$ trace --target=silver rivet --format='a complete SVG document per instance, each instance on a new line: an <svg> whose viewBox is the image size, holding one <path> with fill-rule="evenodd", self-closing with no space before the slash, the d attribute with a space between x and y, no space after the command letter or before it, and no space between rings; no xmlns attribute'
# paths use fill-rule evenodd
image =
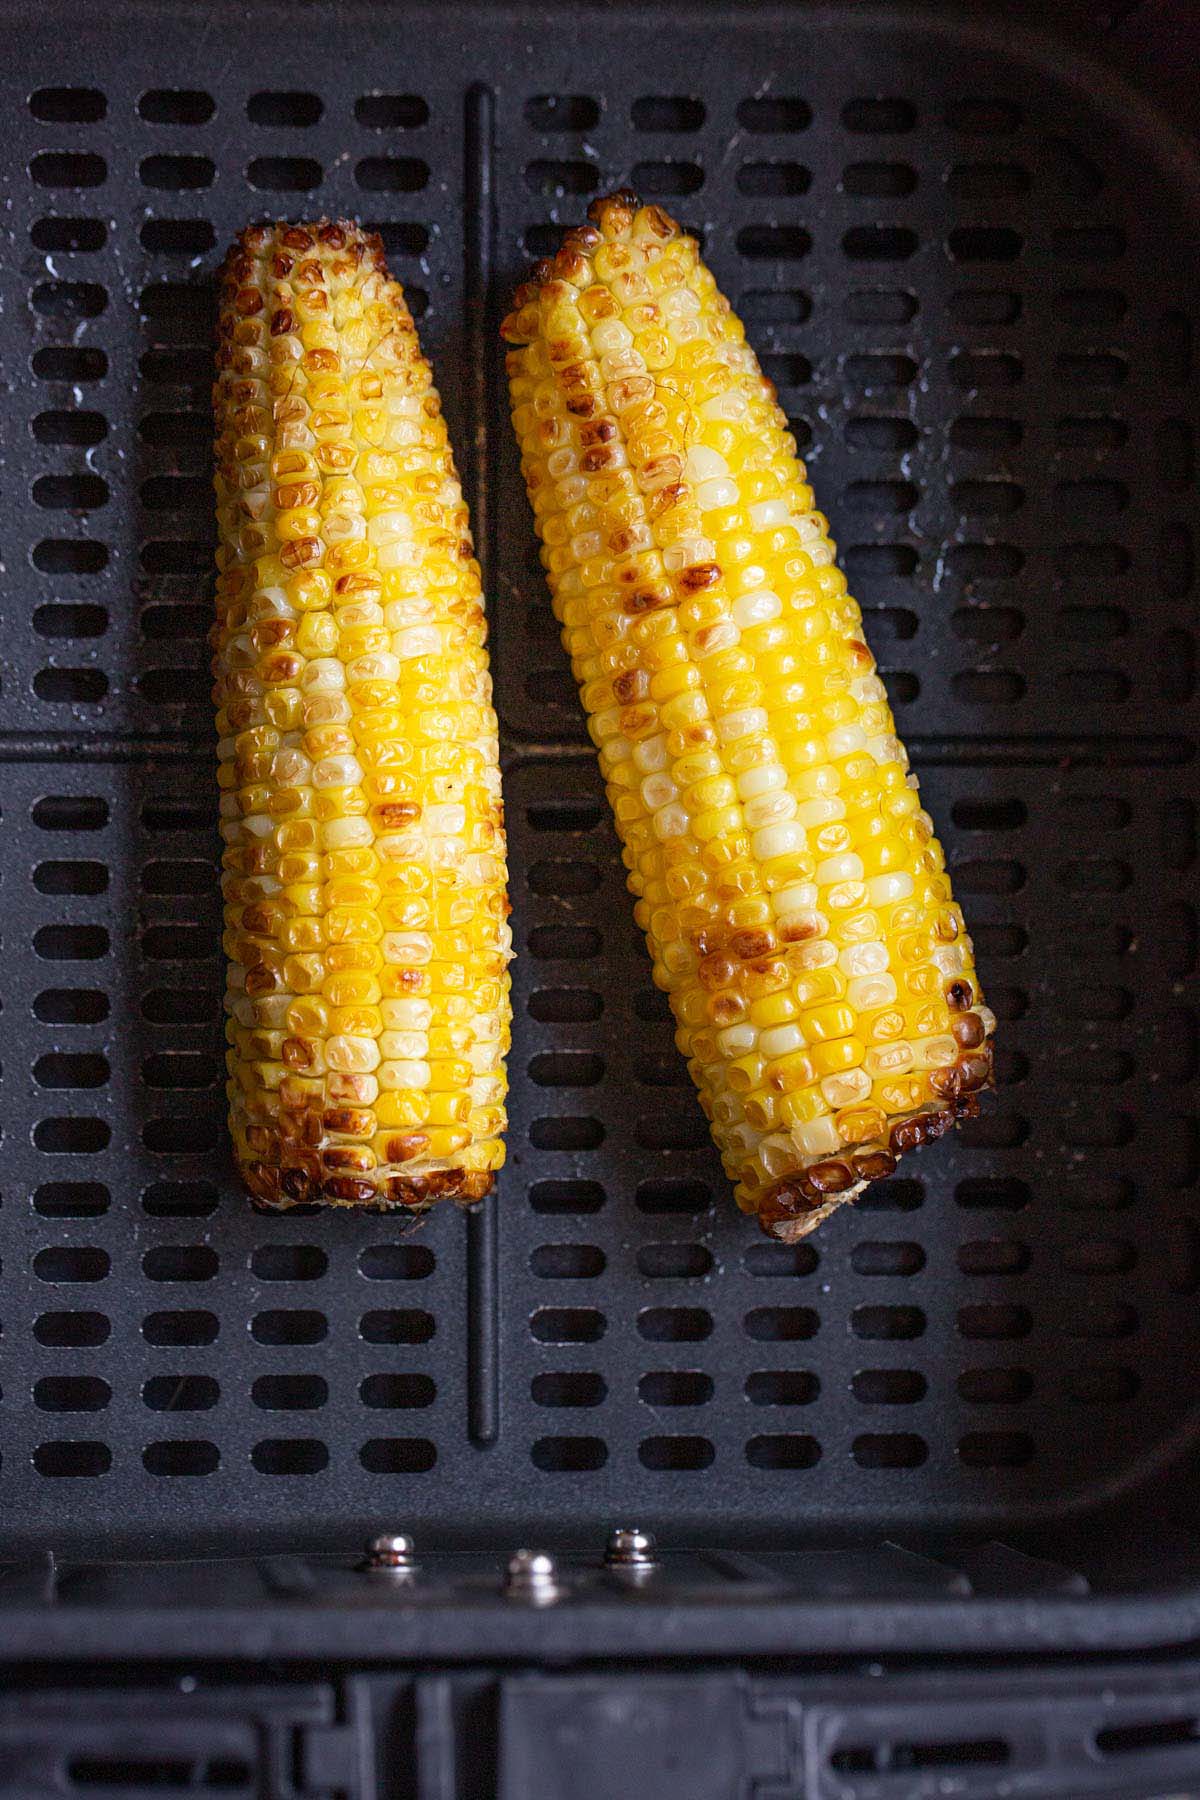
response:
<svg viewBox="0 0 1200 1800"><path fill-rule="evenodd" d="M370 1541L367 1547L367 1567L373 1570L408 1572L416 1567L414 1539L405 1533L388 1533L378 1535Z"/></svg>
<svg viewBox="0 0 1200 1800"><path fill-rule="evenodd" d="M655 1566L657 1562L656 1541L652 1534L635 1528L617 1528L610 1533L605 1549L604 1562L610 1568L644 1570Z"/></svg>
<svg viewBox="0 0 1200 1800"><path fill-rule="evenodd" d="M544 1553L521 1549L512 1556L507 1564L503 1586L506 1595L538 1604L545 1604L558 1598L563 1591L558 1581L556 1565L552 1557Z"/></svg>

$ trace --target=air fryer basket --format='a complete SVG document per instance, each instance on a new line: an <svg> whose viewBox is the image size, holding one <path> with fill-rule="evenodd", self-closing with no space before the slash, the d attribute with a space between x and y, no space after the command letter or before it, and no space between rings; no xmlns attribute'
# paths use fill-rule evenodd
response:
<svg viewBox="0 0 1200 1800"><path fill-rule="evenodd" d="M1194 489L1197 167L1166 124L1114 76L1009 25L865 8L560 10L115 4L21 9L6 32L3 305L3 852L0 1515L8 1554L129 1555L341 1549L392 1523L445 1546L596 1545L607 1523L642 1523L673 1544L769 1549L1003 1538L1041 1551L1089 1536L1141 1554L1133 1584L1163 1575L1146 1543L1148 1509L1187 1511L1184 1476L1196 1455L1200 1264L1196 1068ZM632 923L615 841L550 613L507 423L497 317L515 278L600 191L626 182L697 229L793 420L953 867L999 1027L998 1090L982 1114L794 1248L763 1242L733 1208ZM251 218L352 213L380 227L433 359L476 514L505 743L516 951L511 1146L498 1197L472 1219L444 1210L416 1229L383 1217L253 1213L235 1190L223 1134L216 814L206 638L210 599L209 379L214 267L226 240Z"/></svg>

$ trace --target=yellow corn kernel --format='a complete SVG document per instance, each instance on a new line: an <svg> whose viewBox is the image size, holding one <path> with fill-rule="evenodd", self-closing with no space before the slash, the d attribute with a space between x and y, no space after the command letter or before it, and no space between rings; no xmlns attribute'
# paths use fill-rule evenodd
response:
<svg viewBox="0 0 1200 1800"><path fill-rule="evenodd" d="M400 288L387 276L378 242L350 224L255 226L231 250L223 277L216 387L216 487L219 533L215 658L229 980L231 1135L246 1186L266 1203L421 1205L441 1195L478 1199L502 1160L503 1052L509 1021L504 845L480 583L440 408ZM432 872L454 892L416 917L391 917L396 895L425 896ZM425 1056L437 1038L436 1083ZM385 1008L408 1008L408 1030ZM382 1046L399 1031L403 1056ZM484 1108L476 1069L488 1076Z"/></svg>
<svg viewBox="0 0 1200 1800"><path fill-rule="evenodd" d="M521 288L505 325L513 418L557 616L597 746L657 984L669 994L683 1051L742 1207L783 1236L799 1235L923 1137L927 1112L970 1111L986 1073L990 1024L979 1003L970 949L866 643L784 416L692 240L661 212L621 193L594 203L589 230L569 234L560 253Z"/></svg>

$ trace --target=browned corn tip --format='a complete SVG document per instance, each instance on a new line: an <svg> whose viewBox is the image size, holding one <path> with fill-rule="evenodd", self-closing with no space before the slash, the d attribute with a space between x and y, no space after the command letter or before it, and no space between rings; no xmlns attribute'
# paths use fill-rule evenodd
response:
<svg viewBox="0 0 1200 1800"><path fill-rule="evenodd" d="M615 236L624 235L632 225L633 219L641 204L639 196L630 188L620 188L606 195L599 196L588 205L588 218L603 234Z"/></svg>
<svg viewBox="0 0 1200 1800"><path fill-rule="evenodd" d="M899 1156L940 1138L960 1120L978 1116L980 1091L993 1086L993 1046L977 1013L961 1010L973 1003L971 984L959 979L947 988L947 1001L958 1010L952 1029L959 1046L967 1051L952 1068L930 1074L930 1086L944 1103L891 1123L887 1149L847 1147L843 1158L831 1158L780 1180L762 1197L756 1213L765 1234L792 1240L816 1227L835 1206L853 1198L870 1182L892 1175Z"/></svg>
<svg viewBox="0 0 1200 1800"><path fill-rule="evenodd" d="M832 1158L781 1179L761 1198L756 1215L764 1234L791 1242L813 1231L837 1206L853 1200L870 1183L894 1174L899 1156L938 1140L962 1120L979 1116L979 1091L991 1085L991 1042L980 1057L962 1059L954 1070L946 1071L947 1082L941 1091L949 1104L931 1107L891 1125L888 1150L847 1150L843 1158ZM974 1083L969 1087L962 1073L969 1062L978 1065L967 1073Z"/></svg>
<svg viewBox="0 0 1200 1800"><path fill-rule="evenodd" d="M239 1172L246 1190L260 1209L283 1212L297 1206L314 1204L363 1210L424 1212L443 1199L464 1207L471 1207L486 1197L494 1188L494 1175L489 1171L440 1170L413 1177L390 1176L381 1182L347 1176L314 1177L295 1167L283 1169L270 1163L243 1164Z"/></svg>
<svg viewBox="0 0 1200 1800"><path fill-rule="evenodd" d="M667 241L681 234L681 227L657 205L643 205L635 192L624 187L591 202L588 209L589 224L567 228L556 255L540 259L533 265L526 280L515 289L512 310L501 325L501 336L507 341L519 344L529 341L531 333L522 326L519 316L523 309L536 302L546 287L556 279L580 286L590 274L590 256L605 238L623 238L640 222L648 235Z"/></svg>
<svg viewBox="0 0 1200 1800"><path fill-rule="evenodd" d="M382 239L378 232L368 230L352 220L322 218L306 226L275 222L261 222L244 228L233 239L218 270L218 279L222 284L231 279L243 279L250 269L253 258L261 256L273 243L283 255L298 256L313 250L320 244L336 249L349 249L358 254L360 260L369 252L377 267L385 268L386 260Z"/></svg>

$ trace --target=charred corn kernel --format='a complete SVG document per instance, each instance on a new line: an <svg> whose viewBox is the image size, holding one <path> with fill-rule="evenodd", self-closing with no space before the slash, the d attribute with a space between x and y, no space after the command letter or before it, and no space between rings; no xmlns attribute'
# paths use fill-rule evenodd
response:
<svg viewBox="0 0 1200 1800"><path fill-rule="evenodd" d="M975 1090L988 1080L992 1019L981 1003L969 943L868 647L787 425L740 326L687 236L659 210L620 192L602 201L522 289L505 324L513 420L555 606L597 749L658 986L669 995L682 1049L742 1206L782 1237L799 1236L911 1148L976 1108Z"/></svg>
<svg viewBox="0 0 1200 1800"><path fill-rule="evenodd" d="M251 1194L276 1208L314 1199L342 1205L421 1206L445 1195L467 1202L485 1194L501 1161L509 1007L506 877L497 748L478 569L437 396L399 286L388 277L378 241L350 224L256 227L243 234L225 263L216 380L216 485L220 538L214 647L228 971L230 1124L238 1163Z"/></svg>

